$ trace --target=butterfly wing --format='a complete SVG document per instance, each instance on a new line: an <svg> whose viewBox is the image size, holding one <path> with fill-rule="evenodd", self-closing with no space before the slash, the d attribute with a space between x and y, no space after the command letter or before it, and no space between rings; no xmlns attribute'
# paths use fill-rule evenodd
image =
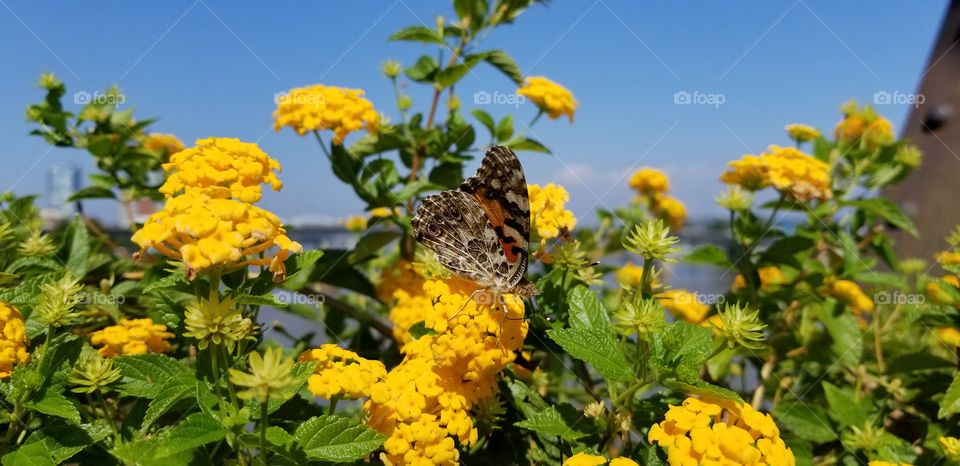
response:
<svg viewBox="0 0 960 466"><path fill-rule="evenodd" d="M530 209L527 185L522 167L516 155L510 148L495 145L488 150L475 176L468 179L461 184L460 190L472 196L482 209L493 228L508 265L508 286L516 285L525 275L527 264L527 252L530 230Z"/></svg>
<svg viewBox="0 0 960 466"><path fill-rule="evenodd" d="M457 190L448 190L427 197L421 204L412 222L415 239L435 253L439 262L457 275L471 280L483 286L495 286L508 280L510 271L498 238L483 209L471 195Z"/></svg>

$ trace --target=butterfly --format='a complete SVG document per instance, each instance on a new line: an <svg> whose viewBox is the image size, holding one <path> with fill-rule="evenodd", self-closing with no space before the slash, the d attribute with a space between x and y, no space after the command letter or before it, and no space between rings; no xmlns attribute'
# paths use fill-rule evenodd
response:
<svg viewBox="0 0 960 466"><path fill-rule="evenodd" d="M421 203L412 222L415 239L434 252L439 262L456 275L474 281L482 288L498 294L512 294L527 297L539 294L539 290L526 277L530 228L530 207L527 187L522 167L515 153L507 147L493 146L487 152L476 175L464 181L459 188L445 191L429 196Z"/></svg>

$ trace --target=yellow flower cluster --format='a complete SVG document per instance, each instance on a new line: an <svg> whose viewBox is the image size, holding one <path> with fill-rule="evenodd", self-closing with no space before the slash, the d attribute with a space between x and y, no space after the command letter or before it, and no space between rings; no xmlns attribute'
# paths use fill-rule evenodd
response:
<svg viewBox="0 0 960 466"><path fill-rule="evenodd" d="M333 344L325 344L317 348L309 350L301 355L300 362L316 361L317 365L313 374L308 379L308 389L314 396L330 399L336 397L354 399L370 395L372 386L381 381L386 374L385 366L379 361L364 359L353 352L339 347Z"/></svg>
<svg viewBox="0 0 960 466"><path fill-rule="evenodd" d="M815 199L828 199L832 197L831 186L830 167L827 163L813 157L795 148L771 145L765 153L759 156L749 155L728 164L729 170L719 178L725 183L738 185L749 190L756 190L771 186L794 199L804 201Z"/></svg>
<svg viewBox="0 0 960 466"><path fill-rule="evenodd" d="M150 133L142 140L142 146L146 149L152 152L167 156L175 154L185 149L185 146L181 140L172 134L154 133Z"/></svg>
<svg viewBox="0 0 960 466"><path fill-rule="evenodd" d="M667 192L669 188L669 180L667 176L663 171L649 167L643 167L633 173L628 183L629 187L635 190L639 193L648 195L659 194Z"/></svg>
<svg viewBox="0 0 960 466"><path fill-rule="evenodd" d="M708 313L710 309L708 305L701 303L698 294L686 290L678 289L661 292L657 297L662 306L672 313L675 317L680 318L690 323L695 324L701 323Z"/></svg>
<svg viewBox="0 0 960 466"><path fill-rule="evenodd" d="M621 285L634 288L638 287L642 284L643 272L643 268L628 261L625 265L616 271L615 277Z"/></svg>
<svg viewBox="0 0 960 466"><path fill-rule="evenodd" d="M210 138L197 141L197 146L174 154L164 168L169 177L160 189L168 198L162 210L151 215L131 239L144 250L152 248L167 256L182 262L197 273L213 267L234 268L248 266L268 266L278 280L285 275L284 260L293 252L299 252L303 247L287 237L278 217L272 213L253 205L262 197L261 183L270 184L275 191L282 186L276 175L280 168L279 164L260 150L257 145L226 138ZM262 254L274 247L278 249L272 256ZM243 260L248 256L258 256L249 260Z"/></svg>
<svg viewBox="0 0 960 466"><path fill-rule="evenodd" d="M410 327L424 320L427 310L432 307L432 302L423 290L424 279L417 271L411 262L404 260L399 260L384 269L377 290L378 298L383 302L392 304L390 310L389 317L392 323L393 335L396 341L401 345L408 343L413 339L409 331Z"/></svg>
<svg viewBox="0 0 960 466"><path fill-rule="evenodd" d="M960 252L950 251L944 251L936 254L936 260L942 265L960 265Z"/></svg>
<svg viewBox="0 0 960 466"><path fill-rule="evenodd" d="M365 91L358 89L350 89L316 84L306 87L295 88L277 99L277 107L274 113L274 129L278 131L285 126L293 128L300 136L312 131L332 130L334 134L333 142L340 145L349 133L363 129L371 133L377 133L380 123L380 116L370 101L363 97Z"/></svg>
<svg viewBox="0 0 960 466"><path fill-rule="evenodd" d="M951 346L960 347L960 330L954 327L939 327L934 330L936 337L942 342Z"/></svg>
<svg viewBox="0 0 960 466"><path fill-rule="evenodd" d="M384 269L377 287L377 295L380 300L384 302L390 302L391 300L398 299L395 295L396 291L400 290L404 291L407 295L422 294L423 290L424 278L416 270L413 263L406 260L401 259L396 261Z"/></svg>
<svg viewBox="0 0 960 466"><path fill-rule="evenodd" d="M870 107L860 107L854 102L849 102L842 107L843 118L837 125L835 129L835 135L839 143L858 146L868 149L873 149L893 142L894 138L892 123L887 119L879 115Z"/></svg>
<svg viewBox="0 0 960 466"><path fill-rule="evenodd" d="M452 279L447 281L431 280L424 282L422 294L408 295L406 290L398 289L394 295L404 296L422 296L421 319L426 327L437 332L406 343L401 350L405 358L371 389L370 398L364 406L370 426L389 436L381 460L390 465L458 465L459 455L454 438L462 445L469 446L476 442L478 433L469 411L482 400L492 395L496 389L496 374L513 361L526 335L527 322L523 320L523 303L519 298L509 295L498 297L479 292L470 299L477 285L464 280Z"/></svg>
<svg viewBox="0 0 960 466"><path fill-rule="evenodd" d="M0 302L0 378L6 378L11 375L15 365L27 363L30 356L26 349L28 344L23 317L16 308L4 302Z"/></svg>
<svg viewBox="0 0 960 466"><path fill-rule="evenodd" d="M939 440L939 444L944 452L945 456L951 461L955 462L960 462L960 439L948 436L942 436Z"/></svg>
<svg viewBox="0 0 960 466"><path fill-rule="evenodd" d="M785 130L790 138L799 143L811 141L820 137L821 135L820 131L811 126L802 124L791 124L785 126Z"/></svg>
<svg viewBox="0 0 960 466"><path fill-rule="evenodd" d="M786 278L780 268L773 266L766 266L758 269L758 273L760 282L760 289L769 290L786 282ZM746 287L746 282L744 276L739 273L734 279L732 286L733 291L741 290Z"/></svg>
<svg viewBox="0 0 960 466"><path fill-rule="evenodd" d="M726 401L688 398L679 406L671 406L662 422L651 427L647 438L666 450L670 466L721 465L759 465L763 464L789 466L796 465L793 454L780 437L778 428L770 416L755 410L748 404Z"/></svg>
<svg viewBox="0 0 960 466"><path fill-rule="evenodd" d="M149 317L141 319L121 319L118 324L106 327L91 334L90 340L92 345L99 346L98 353L104 357L111 358L121 355L133 355L149 353L163 353L171 350L173 346L166 340L175 336L168 331L165 325L156 324Z"/></svg>
<svg viewBox="0 0 960 466"><path fill-rule="evenodd" d="M536 184L528 184L528 189L531 217L531 223L535 228L537 234L542 240L552 239L565 234L573 229L576 224L576 219L571 211L565 209L565 203L569 201L569 194L562 186L551 183L542 187Z"/></svg>
<svg viewBox="0 0 960 466"><path fill-rule="evenodd" d="M572 123L576 108L579 104L570 91L558 84L542 76L531 76L526 78L523 85L518 89L517 94L530 99L539 109L547 114L550 119L556 119L565 114Z"/></svg>
<svg viewBox="0 0 960 466"><path fill-rule="evenodd" d="M686 206L675 197L667 195L670 185L668 177L663 171L648 167L642 167L631 175L628 185L639 194L638 199L647 201L653 214L669 223L672 230L678 230L682 228L687 218Z"/></svg>
<svg viewBox="0 0 960 466"><path fill-rule="evenodd" d="M836 298L852 308L855 313L860 314L871 312L874 310L874 302L854 281L831 278L828 278L825 282L824 294Z"/></svg>
<svg viewBox="0 0 960 466"><path fill-rule="evenodd" d="M933 302L939 304L944 304L953 305L955 300L953 295L942 289L937 282L931 281L926 285L927 297ZM941 280L956 289L960 289L960 279L955 275L943 275Z"/></svg>
<svg viewBox="0 0 960 466"><path fill-rule="evenodd" d="M343 224L346 229L351 232L362 232L366 230L368 225L368 217L361 215L354 215L348 217L342 221Z"/></svg>
<svg viewBox="0 0 960 466"><path fill-rule="evenodd" d="M592 455L581 452L572 456L563 462L562 466L598 466L607 464L607 460L605 457L598 455ZM611 460L610 459L609 466L640 466L634 461L625 457L619 457Z"/></svg>

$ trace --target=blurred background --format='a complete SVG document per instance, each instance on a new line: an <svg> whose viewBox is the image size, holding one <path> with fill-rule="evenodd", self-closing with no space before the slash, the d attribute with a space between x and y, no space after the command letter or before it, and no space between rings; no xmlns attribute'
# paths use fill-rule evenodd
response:
<svg viewBox="0 0 960 466"><path fill-rule="evenodd" d="M782 126L800 121L830 132L840 117L838 106L850 98L872 105L902 130L914 102L910 101L933 61L930 53L949 3L944 0L918 2L820 1L692 2L679 5L618 0L555 1L534 8L488 41L491 48L508 48L526 75L545 75L571 89L581 104L574 122L541 120L529 134L552 148L554 155L522 154L529 183L561 182L571 193L570 208L584 225L594 223L593 208L623 204L630 196L625 180L633 169L646 164L666 170L673 182L672 192L689 207L691 234L723 213L712 201L721 185L717 179L727 162L775 143L788 144ZM77 108L115 83L122 91L120 106L134 106L139 117L159 117L152 130L174 134L187 143L212 135L254 141L283 164L284 191L267 194L262 205L293 226L336 227L338 219L361 212L364 207L348 187L333 176L315 141L272 129L274 96L293 87L317 83L363 89L378 108L394 118L391 86L377 69L386 56L409 65L423 51L417 44L388 42L386 38L397 29L419 22L432 26L436 16L454 17L449 1L373 0L362 2L302 2L277 5L206 0L139 3L112 1L91 4L0 0L0 53L5 70L0 75L0 130L4 167L0 172L0 191L41 194L40 205L60 210L71 190L84 186L91 159L81 151L54 148L29 133L24 107L43 98L35 83L41 72L51 71L67 83L67 103ZM457 87L466 108L482 108L497 117L515 110L515 103L486 103L483 95L513 95L515 86L491 67L478 67ZM117 224L121 214L114 201L85 201L87 212L105 224ZM527 102L516 112L520 123L533 118L537 110ZM429 96L413 90L414 106L426 107Z"/></svg>

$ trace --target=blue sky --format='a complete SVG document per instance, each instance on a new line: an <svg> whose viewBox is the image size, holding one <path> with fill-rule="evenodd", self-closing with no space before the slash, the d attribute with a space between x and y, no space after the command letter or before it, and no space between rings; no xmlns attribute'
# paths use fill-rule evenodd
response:
<svg viewBox="0 0 960 466"><path fill-rule="evenodd" d="M721 189L717 179L726 162L774 143L787 144L782 126L799 121L830 130L839 118L837 107L851 97L870 104L877 92L915 93L947 2L784 0L661 2L625 0L556 0L528 11L516 24L498 30L486 40L486 47L508 49L526 75L545 75L571 89L581 104L575 122L540 120L530 133L553 149L555 156L530 153L521 155L529 182L561 182L571 193L571 209L588 223L593 206L614 206L627 200L626 178L632 169L645 165L662 168L672 176L673 193L687 204L693 216L703 218L720 214L711 199ZM154 130L174 133L186 142L209 136L235 137L258 144L284 165L285 190L267 195L262 205L288 219L302 215L343 216L361 211L364 206L333 176L315 141L286 130L276 134L271 127L274 93L312 83L363 88L376 106L389 115L394 113L391 87L377 70L382 59L393 58L409 64L429 48L414 43L387 43L386 37L404 26L433 23L435 15L454 16L447 1L371 0L356 2L270 2L186 1L144 2L105 1L96 3L0 0L0 51L4 72L0 74L0 137L5 170L0 170L0 191L43 193L50 164L75 163L88 174L92 168L85 153L53 148L29 135L23 109L43 95L33 84L42 71L52 71L67 82L69 97L76 91L93 92L117 83L140 117L159 117ZM513 85L495 70L479 67L457 87L468 108L476 91L513 93ZM675 105L675 92L722 95L723 105ZM506 105L482 107L498 116L513 111L518 121L529 121L536 111L529 103L516 109ZM877 108L901 129L908 105L881 105ZM107 221L116 218L116 207L104 201L92 210ZM410 86L416 107L423 110L429 103L427 91Z"/></svg>

